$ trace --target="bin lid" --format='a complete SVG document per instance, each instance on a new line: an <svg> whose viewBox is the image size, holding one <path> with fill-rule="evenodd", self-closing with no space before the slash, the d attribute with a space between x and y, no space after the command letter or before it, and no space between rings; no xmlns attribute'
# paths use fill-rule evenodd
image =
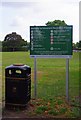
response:
<svg viewBox="0 0 81 120"><path fill-rule="evenodd" d="M11 65L6 67L6 69L13 69L11 68L15 69L19 69L28 70L26 69L30 68L30 66L23 64L13 64Z"/></svg>
<svg viewBox="0 0 81 120"><path fill-rule="evenodd" d="M24 66L24 64L18 64L20 63L16 64L13 64L13 66Z"/></svg>

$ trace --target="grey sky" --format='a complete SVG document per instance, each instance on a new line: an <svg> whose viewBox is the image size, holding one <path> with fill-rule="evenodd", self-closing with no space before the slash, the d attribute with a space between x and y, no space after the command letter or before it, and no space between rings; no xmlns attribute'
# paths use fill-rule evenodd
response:
<svg viewBox="0 0 81 120"><path fill-rule="evenodd" d="M12 32L16 32L22 36L23 38L24 39L28 41L30 40L29 35L29 27L32 25L45 25L48 21L52 21L56 19L65 20L65 22L69 25L73 25L73 41L76 42L79 40L79 0L2 0L0 4L0 9L1 25L0 34L1 32L0 40L3 40L6 34L8 34Z"/></svg>

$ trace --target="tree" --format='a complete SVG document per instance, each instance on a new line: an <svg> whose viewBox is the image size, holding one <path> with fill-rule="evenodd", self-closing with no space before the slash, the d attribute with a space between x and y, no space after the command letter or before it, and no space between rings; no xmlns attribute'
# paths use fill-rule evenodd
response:
<svg viewBox="0 0 81 120"><path fill-rule="evenodd" d="M73 49L76 50L81 50L81 41L74 43L73 44Z"/></svg>
<svg viewBox="0 0 81 120"><path fill-rule="evenodd" d="M79 49L81 49L81 39L79 42Z"/></svg>
<svg viewBox="0 0 81 120"><path fill-rule="evenodd" d="M0 41L0 53L2 50L2 41Z"/></svg>
<svg viewBox="0 0 81 120"><path fill-rule="evenodd" d="M22 47L27 45L27 42L23 40L25 39L21 39L23 38L19 35L15 33L17 32L13 32L10 34L6 35L2 44L3 47L3 51L18 51L22 50Z"/></svg>
<svg viewBox="0 0 81 120"><path fill-rule="evenodd" d="M75 43L71 44L73 45L73 50L77 49L76 48L76 44Z"/></svg>
<svg viewBox="0 0 81 120"><path fill-rule="evenodd" d="M79 48L79 42L76 42L76 48Z"/></svg>
<svg viewBox="0 0 81 120"><path fill-rule="evenodd" d="M59 20L55 20L53 21L49 21L45 24L48 26L66 26L67 25L63 19L63 21Z"/></svg>

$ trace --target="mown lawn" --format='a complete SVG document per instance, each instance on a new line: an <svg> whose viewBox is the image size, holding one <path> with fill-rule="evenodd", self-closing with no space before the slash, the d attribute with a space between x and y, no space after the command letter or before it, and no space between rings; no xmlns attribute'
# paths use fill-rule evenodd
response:
<svg viewBox="0 0 81 120"><path fill-rule="evenodd" d="M61 59L47 58L49 59L43 58L37 58L37 99L43 99L45 101L54 100L59 97L63 99L65 98L66 100L66 95L65 91L66 87L66 59ZM30 58L30 56L29 52L3 52L2 55L2 76L3 90L2 88L3 93L2 95L4 100L4 94L5 94L4 90L5 78L5 67L12 64L17 63L22 63L30 66L32 71L31 72L32 94L32 100L34 97L34 59L32 58ZM70 65L69 69L70 73L69 82L69 92L70 102L73 104L77 105L79 101L78 102L79 90L79 53L77 52L75 52L70 60ZM42 108L38 108L36 112L38 113L39 111L39 114ZM53 114L53 111L56 114L54 110L50 111L49 110L50 114ZM45 111L47 111L46 107L45 109L44 107ZM73 111L76 113L75 111L77 110ZM64 111L66 110L61 110ZM43 102L42 104L44 104Z"/></svg>
<svg viewBox="0 0 81 120"><path fill-rule="evenodd" d="M60 95L64 96L65 94L66 75L66 59L58 59L50 58L52 59L47 58L49 59L43 58L37 58L37 87L38 95L39 99L41 97L52 97ZM2 55L2 70L3 74L2 73L3 81L4 82L5 75L4 71L5 73L5 67L12 64L17 63L22 63L26 64L30 66L32 70L32 96L33 98L34 83L33 85L34 81L34 59L32 58L30 58L29 52L3 52ZM79 84L79 55L78 53L74 53L72 58L70 60L70 73L69 86L70 96L78 96ZM4 83L3 86L4 88Z"/></svg>
<svg viewBox="0 0 81 120"><path fill-rule="evenodd" d="M2 98L2 53L0 51L0 102Z"/></svg>

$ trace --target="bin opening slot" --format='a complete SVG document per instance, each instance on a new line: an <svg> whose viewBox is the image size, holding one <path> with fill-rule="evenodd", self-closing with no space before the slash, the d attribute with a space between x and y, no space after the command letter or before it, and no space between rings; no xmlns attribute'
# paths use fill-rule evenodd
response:
<svg viewBox="0 0 81 120"><path fill-rule="evenodd" d="M22 73L21 70L16 70L15 73L20 74Z"/></svg>
<svg viewBox="0 0 81 120"><path fill-rule="evenodd" d="M9 75L21 74L22 74L22 71L17 69L18 70L12 70L14 69L10 70L9 71Z"/></svg>
<svg viewBox="0 0 81 120"><path fill-rule="evenodd" d="M9 72L10 76L12 73L10 69Z"/></svg>

